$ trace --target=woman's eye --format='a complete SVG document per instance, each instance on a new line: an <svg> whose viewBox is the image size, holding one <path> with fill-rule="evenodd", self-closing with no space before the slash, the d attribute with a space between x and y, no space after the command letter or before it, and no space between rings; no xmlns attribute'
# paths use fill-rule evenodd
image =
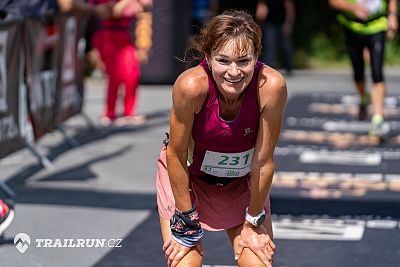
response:
<svg viewBox="0 0 400 267"><path fill-rule="evenodd" d="M220 63L225 64L229 63L229 61L225 59L218 59L217 61Z"/></svg>
<svg viewBox="0 0 400 267"><path fill-rule="evenodd" d="M241 59L243 60L239 60L239 64L246 64L250 62L250 60L248 59Z"/></svg>

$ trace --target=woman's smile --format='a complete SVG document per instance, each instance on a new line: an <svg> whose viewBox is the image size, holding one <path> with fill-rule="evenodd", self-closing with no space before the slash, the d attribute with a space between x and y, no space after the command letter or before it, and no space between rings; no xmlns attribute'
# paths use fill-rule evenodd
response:
<svg viewBox="0 0 400 267"><path fill-rule="evenodd" d="M225 78L224 76L224 80L229 83L233 84L237 84L243 81L245 77L242 77L237 79Z"/></svg>

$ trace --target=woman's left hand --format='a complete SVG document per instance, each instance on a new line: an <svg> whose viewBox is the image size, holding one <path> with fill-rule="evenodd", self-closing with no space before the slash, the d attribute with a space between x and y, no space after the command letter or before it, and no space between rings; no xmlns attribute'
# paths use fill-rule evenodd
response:
<svg viewBox="0 0 400 267"><path fill-rule="evenodd" d="M274 253L276 246L268 234L264 226L263 225L256 227L252 226L247 222L245 222L242 229L239 237L238 246L235 252L235 260L238 260L244 248L250 249L267 267L272 267L272 264Z"/></svg>

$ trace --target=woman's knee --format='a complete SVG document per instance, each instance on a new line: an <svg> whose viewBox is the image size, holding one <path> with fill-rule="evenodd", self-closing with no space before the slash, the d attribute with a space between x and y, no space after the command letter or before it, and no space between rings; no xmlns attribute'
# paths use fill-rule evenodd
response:
<svg viewBox="0 0 400 267"><path fill-rule="evenodd" d="M189 251L189 252L180 262L177 266L180 267L201 267L202 265L202 256L197 247L193 248Z"/></svg>

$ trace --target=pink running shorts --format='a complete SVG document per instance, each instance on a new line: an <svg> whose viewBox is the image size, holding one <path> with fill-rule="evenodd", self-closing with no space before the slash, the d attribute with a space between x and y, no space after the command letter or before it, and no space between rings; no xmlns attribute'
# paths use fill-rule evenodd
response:
<svg viewBox="0 0 400 267"><path fill-rule="evenodd" d="M250 180L249 176L238 178L224 186L219 186L206 183L196 176L191 176L189 185L192 201L196 206L200 219L201 224L203 229L211 231L218 231L231 228L239 225L243 223L245 219L245 210L249 203L250 197ZM166 148L162 147L158 161L158 168L156 182L158 211L160 216L168 220L171 218L175 210L175 202L171 187L167 170L166 157ZM265 208L266 214L270 213L270 200L268 196Z"/></svg>

